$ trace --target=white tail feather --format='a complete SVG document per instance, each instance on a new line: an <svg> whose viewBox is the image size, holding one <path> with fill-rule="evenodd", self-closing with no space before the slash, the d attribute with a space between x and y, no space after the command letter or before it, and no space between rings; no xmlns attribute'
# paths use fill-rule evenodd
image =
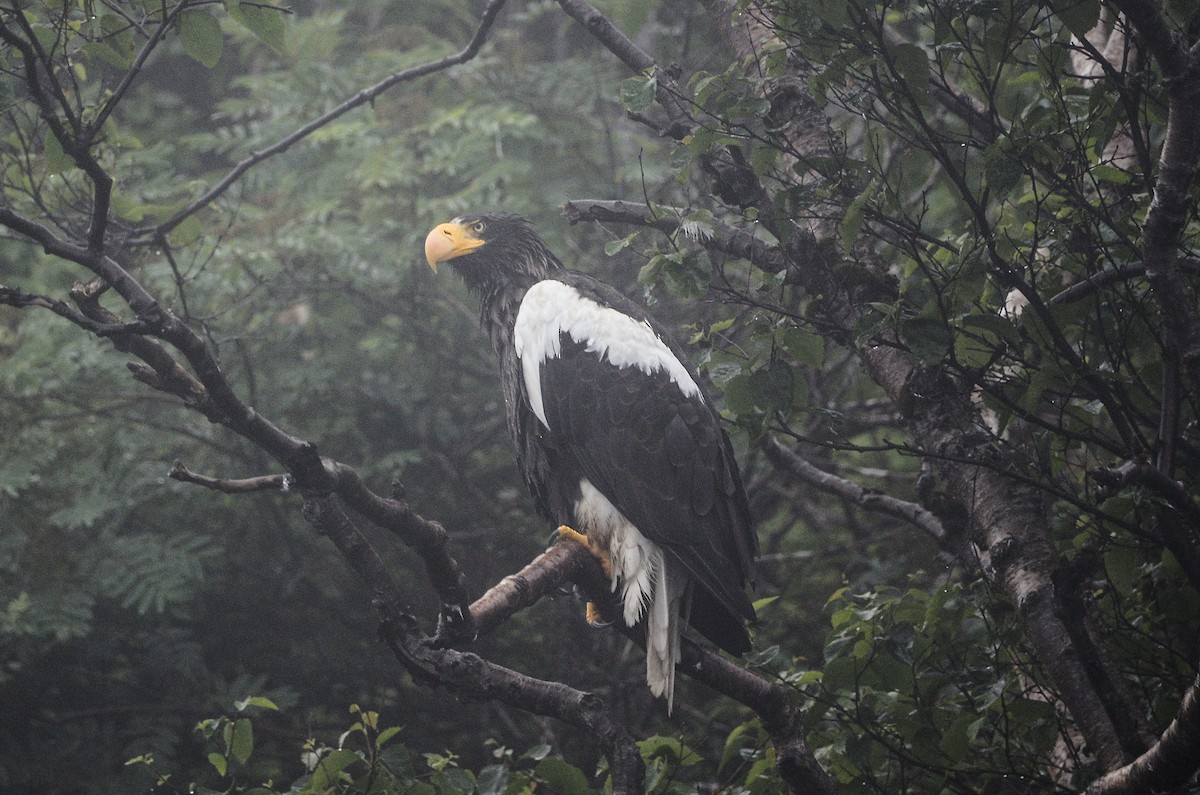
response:
<svg viewBox="0 0 1200 795"><path fill-rule="evenodd" d="M651 543L635 531L614 535L613 547L618 547L612 556L613 565L614 589L619 578L622 586L623 617L627 626L635 625L647 607L652 603L657 564L662 554L657 548L650 549Z"/></svg>
<svg viewBox="0 0 1200 795"><path fill-rule="evenodd" d="M647 682L652 693L667 698L668 715L672 712L676 665L679 657L681 604L685 579L679 572L673 570L660 551L655 557L655 573L654 592L646 619L647 639Z"/></svg>

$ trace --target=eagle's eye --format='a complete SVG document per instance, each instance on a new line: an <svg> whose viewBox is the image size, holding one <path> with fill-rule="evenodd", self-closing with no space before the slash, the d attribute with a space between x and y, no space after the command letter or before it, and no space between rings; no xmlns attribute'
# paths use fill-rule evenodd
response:
<svg viewBox="0 0 1200 795"><path fill-rule="evenodd" d="M471 230L477 234L482 233L486 228L486 223L482 221L477 221L471 225Z"/></svg>

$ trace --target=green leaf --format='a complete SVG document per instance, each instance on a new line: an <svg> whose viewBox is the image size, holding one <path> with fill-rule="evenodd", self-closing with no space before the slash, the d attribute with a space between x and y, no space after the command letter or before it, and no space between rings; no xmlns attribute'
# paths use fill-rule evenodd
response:
<svg viewBox="0 0 1200 795"><path fill-rule="evenodd" d="M224 755L217 752L210 752L208 755L208 760L216 770L220 776L224 777L226 775L228 763Z"/></svg>
<svg viewBox="0 0 1200 795"><path fill-rule="evenodd" d="M216 66L221 56L223 40L220 24L216 17L208 11L200 10L189 10L180 14L177 23L181 44L186 53L201 64L210 69Z"/></svg>
<svg viewBox="0 0 1200 795"><path fill-rule="evenodd" d="M780 597L777 595L758 599L753 602L753 607L756 612L776 602Z"/></svg>
<svg viewBox="0 0 1200 795"><path fill-rule="evenodd" d="M247 718L241 718L234 722L229 745L231 753L240 763L245 764L251 756L254 744L253 729L251 721Z"/></svg>
<svg viewBox="0 0 1200 795"><path fill-rule="evenodd" d="M794 326L789 326L775 333L775 340L787 354L798 363L804 365L815 368L819 368L824 364L825 350L825 343L823 337L805 328Z"/></svg>
<svg viewBox="0 0 1200 795"><path fill-rule="evenodd" d="M848 4L839 0L820 0L812 4L812 10L822 22L833 28L841 28L848 24L850 18Z"/></svg>
<svg viewBox="0 0 1200 795"><path fill-rule="evenodd" d="M51 131L47 130L44 138L43 149L47 173L53 175L62 173L74 167L75 163L72 157L66 154L58 139Z"/></svg>
<svg viewBox="0 0 1200 795"><path fill-rule="evenodd" d="M522 758L538 761L545 759L550 753L552 749L550 745L546 744L539 744L526 751Z"/></svg>
<svg viewBox="0 0 1200 795"><path fill-rule="evenodd" d="M939 318L923 316L901 319L901 329L904 340L909 349L924 362L931 363L940 362L950 349L953 339L951 331L946 322Z"/></svg>
<svg viewBox="0 0 1200 795"><path fill-rule="evenodd" d="M622 82L620 89L620 97L622 104L628 112L638 114L642 113L651 106L655 99L657 87L657 74L656 70L650 70L646 75L630 78Z"/></svg>
<svg viewBox="0 0 1200 795"><path fill-rule="evenodd" d="M1073 35L1082 39L1096 26L1099 20L1101 7L1100 0L1052 0L1051 5L1056 15Z"/></svg>
<svg viewBox="0 0 1200 795"><path fill-rule="evenodd" d="M780 360L774 360L766 366L750 374L749 385L756 404L760 408L768 412L786 409L792 405L795 392L795 375L790 365Z"/></svg>
<svg viewBox="0 0 1200 795"><path fill-rule="evenodd" d="M238 2L226 4L231 17L278 53L282 54L286 50L287 38L287 28L283 10Z"/></svg>
<svg viewBox="0 0 1200 795"><path fill-rule="evenodd" d="M251 696L246 699L234 702L235 709L239 712L243 712L249 707L256 707L273 711L278 711L278 707L271 699L261 696Z"/></svg>
<svg viewBox="0 0 1200 795"><path fill-rule="evenodd" d="M604 251L606 256L612 256L628 247L637 237L639 233L635 232L621 239L606 242L604 246Z"/></svg>
<svg viewBox="0 0 1200 795"><path fill-rule="evenodd" d="M1015 348L1020 348L1022 341L1018 329L1008 318L997 314L971 314L962 318L961 323L964 329L972 329L993 334Z"/></svg>
<svg viewBox="0 0 1200 795"><path fill-rule="evenodd" d="M455 767L451 767L446 769L434 779L438 782L438 789L443 792L460 793L464 795L469 795L474 792L476 784L473 776L470 771Z"/></svg>
<svg viewBox="0 0 1200 795"><path fill-rule="evenodd" d="M337 784L344 769L363 758L356 752L346 749L338 749L331 752L322 757L313 771L312 776L306 791L322 793Z"/></svg>
<svg viewBox="0 0 1200 795"><path fill-rule="evenodd" d="M1130 595L1137 581L1140 563L1135 549L1122 547L1113 547L1104 554L1104 568L1110 580L1119 593L1124 596Z"/></svg>
<svg viewBox="0 0 1200 795"><path fill-rule="evenodd" d="M1122 185L1132 182L1133 176L1131 172L1116 167L1108 164L1099 164L1091 168L1090 171L1092 178L1099 182L1104 182L1116 185Z"/></svg>
<svg viewBox="0 0 1200 795"><path fill-rule="evenodd" d="M971 729L978 730L978 717L971 713L965 713L958 716L940 738L938 744L939 750L943 753L953 762L958 762L964 759L969 751L974 735Z"/></svg>
<svg viewBox="0 0 1200 795"><path fill-rule="evenodd" d="M1024 173L1020 163L1010 153L1010 146L1005 138L988 147L983 154L984 177L988 185L997 197L1004 197L1019 183Z"/></svg>
<svg viewBox="0 0 1200 795"><path fill-rule="evenodd" d="M169 232L167 236L170 243L177 247L184 247L196 241L204 235L204 226L196 216L189 216L182 221Z"/></svg>
<svg viewBox="0 0 1200 795"><path fill-rule="evenodd" d="M744 723L735 727L727 736L721 756L721 758L717 768L718 772L724 770L729 761L737 755L745 745L742 738L746 733L750 725L749 723Z"/></svg>
<svg viewBox="0 0 1200 795"><path fill-rule="evenodd" d="M590 792L586 775L578 768L557 757L547 757L539 763L535 771L536 778L545 783L551 791L565 795L574 795Z"/></svg>
<svg viewBox="0 0 1200 795"><path fill-rule="evenodd" d="M873 179L849 204L839 224L839 235L843 246L848 250L853 248L861 228L864 211L867 205L876 194L880 186L878 180Z"/></svg>
<svg viewBox="0 0 1200 795"><path fill-rule="evenodd" d="M389 741L402 731L402 727L396 726L385 729L380 732L375 741L376 748L381 748Z"/></svg>
<svg viewBox="0 0 1200 795"><path fill-rule="evenodd" d="M688 766L697 764L701 759L699 754L676 738L662 735L656 735L637 742L643 759L647 762L653 758L660 757L667 760L671 766Z"/></svg>
<svg viewBox="0 0 1200 795"><path fill-rule="evenodd" d="M902 43L895 46L891 52L893 64L911 93L921 98L927 93L930 74L930 66L928 56L922 48L914 44L908 43Z"/></svg>

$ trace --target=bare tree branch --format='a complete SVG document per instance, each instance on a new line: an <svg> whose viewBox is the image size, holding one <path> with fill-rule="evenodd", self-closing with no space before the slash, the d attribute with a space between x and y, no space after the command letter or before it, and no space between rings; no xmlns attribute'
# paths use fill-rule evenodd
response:
<svg viewBox="0 0 1200 795"><path fill-rule="evenodd" d="M913 525L943 546L948 546L950 539L945 529L936 516L922 506L871 490L845 479L819 469L785 446L776 438L768 437L761 443L769 458L776 466L801 478L804 482L850 501L864 508L899 518Z"/></svg>
<svg viewBox="0 0 1200 795"><path fill-rule="evenodd" d="M46 296L26 292L18 289L0 285L0 303L17 308L38 307L46 309L87 331L101 337L113 337L145 333L146 327L141 323L99 322L75 310L63 301Z"/></svg>
<svg viewBox="0 0 1200 795"><path fill-rule="evenodd" d="M681 218L686 214L684 210L676 208L666 208L671 214L658 214L647 205L617 200L576 199L564 203L563 216L572 224L585 221L626 223L655 229L670 236L678 230ZM786 266L786 259L782 251L749 233L719 221L713 221L713 235L699 241L704 247L748 260L764 270L783 270Z"/></svg>
<svg viewBox="0 0 1200 795"><path fill-rule="evenodd" d="M269 475L243 479L230 479L214 478L193 472L177 460L168 473L168 477L179 481L198 485L228 494L243 494L261 491L279 491L284 492L289 489L290 477L285 474Z"/></svg>
<svg viewBox="0 0 1200 795"><path fill-rule="evenodd" d="M1144 263L1135 263L1103 270L1082 281L1072 284L1050 298L1045 302L1048 307L1070 304L1090 296L1108 286L1138 278L1146 275L1147 269ZM1200 259L1185 257L1178 260L1178 267L1193 274L1200 274Z"/></svg>
<svg viewBox="0 0 1200 795"><path fill-rule="evenodd" d="M625 64L634 74L646 74L657 66L656 61L635 44L598 9L585 0L558 0L560 7ZM680 93L672 75L660 70L657 75L656 100L666 113L671 122L671 127L662 134L679 139L691 129L691 120L680 98Z"/></svg>

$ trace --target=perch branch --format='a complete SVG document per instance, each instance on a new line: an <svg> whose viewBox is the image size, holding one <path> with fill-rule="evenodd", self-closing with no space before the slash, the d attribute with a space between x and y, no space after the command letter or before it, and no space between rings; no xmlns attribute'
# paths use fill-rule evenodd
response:
<svg viewBox="0 0 1200 795"><path fill-rule="evenodd" d="M573 543L556 543L516 573L507 576L470 605L470 611L477 633L482 636L493 630L509 617L552 593L563 584L585 576L585 569L593 559L590 553L581 545Z"/></svg>
<svg viewBox="0 0 1200 795"><path fill-rule="evenodd" d="M408 614L385 564L331 495L310 495L305 498L304 513L306 518L335 544L372 593L374 606L382 618L381 632L385 641L399 660L414 677L426 682L447 687L464 696L482 700L496 699L537 714L551 716L584 729L596 738L608 759L613 779L613 793L641 793L644 768L637 746L624 728L614 720L603 700L593 694L576 690L560 683L540 680L489 662L478 656L438 646L418 630L416 619Z"/></svg>
<svg viewBox="0 0 1200 795"><path fill-rule="evenodd" d="M469 601L465 575L449 551L449 536L442 525L418 515L403 501L383 498L368 489L354 468L326 459L322 465L331 478L332 487L343 501L357 513L382 528L396 535L421 557L432 586L438 594L440 603L438 636L439 642L450 643L475 637L476 631L468 605Z"/></svg>

